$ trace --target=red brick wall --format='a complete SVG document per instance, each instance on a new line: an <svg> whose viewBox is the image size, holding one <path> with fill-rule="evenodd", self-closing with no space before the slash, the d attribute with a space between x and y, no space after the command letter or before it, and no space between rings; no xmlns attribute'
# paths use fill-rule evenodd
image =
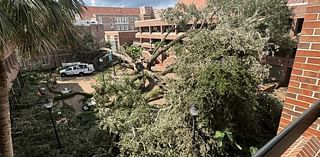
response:
<svg viewBox="0 0 320 157"><path fill-rule="evenodd" d="M128 44L129 45L133 43L133 41L137 41L136 37L135 39L135 34L138 33L134 31L132 32L119 32L119 39L120 45Z"/></svg>
<svg viewBox="0 0 320 157"><path fill-rule="evenodd" d="M177 0L177 2L183 3L187 5L193 4L198 7L204 7L206 4L207 0Z"/></svg>
<svg viewBox="0 0 320 157"><path fill-rule="evenodd" d="M279 132L284 128L290 123L298 117L313 103L320 98L320 0L310 0L304 16L305 20L304 21L302 33L299 39L298 50L297 50L292 72L288 89L288 91L283 109L279 127ZM320 119L318 119L304 134L305 137L312 136L320 136Z"/></svg>

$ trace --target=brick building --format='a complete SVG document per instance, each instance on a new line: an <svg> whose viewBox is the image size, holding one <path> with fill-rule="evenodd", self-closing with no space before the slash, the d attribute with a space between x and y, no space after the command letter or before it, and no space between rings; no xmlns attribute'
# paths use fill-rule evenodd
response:
<svg viewBox="0 0 320 157"><path fill-rule="evenodd" d="M302 0L296 0L294 1L289 1L289 6L295 6L295 10L296 14L295 21L301 21L302 28L301 29L301 33L298 37L298 47L296 52L291 76L287 94L280 121L278 131L281 132L287 125L291 123L315 102L320 99L320 27L320 0L310 0L306 1ZM307 156L305 157L320 156L320 119L318 118L309 128L282 156L284 157Z"/></svg>
<svg viewBox="0 0 320 157"><path fill-rule="evenodd" d="M81 32L86 33L92 34L92 35L96 41L101 42L99 41L104 41L104 28L103 24L99 24L97 21L93 20L85 20L77 19L77 22L76 20L75 25L79 28Z"/></svg>
<svg viewBox="0 0 320 157"><path fill-rule="evenodd" d="M136 39L135 37L136 31L106 31L105 34L105 40L111 43L111 47L113 50L117 50L121 47L119 46L127 45L131 45Z"/></svg>
<svg viewBox="0 0 320 157"><path fill-rule="evenodd" d="M80 17L82 18L79 20L88 20L90 24L90 28L86 27L87 32L91 31L91 33L95 36L100 39L104 39L105 41L109 41L112 45L113 49L117 50L124 43L128 44L128 45L132 44L135 39L135 32L136 28L133 22L140 20L140 19L145 20L156 18L152 7L144 6L139 8L130 8L108 7L87 7L87 9ZM102 33L100 30L100 26L101 24L104 30ZM92 29L92 27L99 27L96 29Z"/></svg>
<svg viewBox="0 0 320 157"><path fill-rule="evenodd" d="M131 8L109 7L87 7L87 10L82 13L81 15L81 19L84 20L92 20L97 21L98 24L103 24L104 28L104 31L130 31L135 30L134 22L140 20L140 19L145 20L154 18L154 14L153 9L152 7L142 6L144 7L136 8Z"/></svg>

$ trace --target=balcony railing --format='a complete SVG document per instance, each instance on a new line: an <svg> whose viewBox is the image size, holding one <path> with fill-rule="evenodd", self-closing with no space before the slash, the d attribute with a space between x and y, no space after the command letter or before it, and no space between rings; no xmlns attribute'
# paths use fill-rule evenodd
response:
<svg viewBox="0 0 320 157"><path fill-rule="evenodd" d="M271 140L258 151L253 157L274 157L281 156L298 138L314 123L320 115L320 100L318 100L318 101L311 105L312 106L308 109L299 117L293 122L289 125L280 133Z"/></svg>
<svg viewBox="0 0 320 157"><path fill-rule="evenodd" d="M306 0L288 0L288 4L302 3L304 3L308 1Z"/></svg>

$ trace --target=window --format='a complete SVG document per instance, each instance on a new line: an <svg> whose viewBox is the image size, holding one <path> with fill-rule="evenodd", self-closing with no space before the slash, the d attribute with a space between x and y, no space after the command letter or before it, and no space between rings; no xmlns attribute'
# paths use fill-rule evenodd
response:
<svg viewBox="0 0 320 157"><path fill-rule="evenodd" d="M303 24L304 22L304 18L299 18L299 20L298 18L296 22L295 35L299 35L297 34L301 33Z"/></svg>
<svg viewBox="0 0 320 157"><path fill-rule="evenodd" d="M125 17L125 23L129 23L128 17Z"/></svg>
<svg viewBox="0 0 320 157"><path fill-rule="evenodd" d="M138 17L135 17L135 21L138 21L139 20Z"/></svg>
<svg viewBox="0 0 320 157"><path fill-rule="evenodd" d="M121 25L121 30L124 30L124 25Z"/></svg>
<svg viewBox="0 0 320 157"><path fill-rule="evenodd" d="M110 28L114 28L114 23L111 23L110 26Z"/></svg>
<svg viewBox="0 0 320 157"><path fill-rule="evenodd" d="M125 30L129 30L128 27L128 25L125 25Z"/></svg>
<svg viewBox="0 0 320 157"><path fill-rule="evenodd" d="M103 20L101 16L99 16L98 19L98 23L101 24L103 23Z"/></svg>
<svg viewBox="0 0 320 157"><path fill-rule="evenodd" d="M61 57L60 61L61 59L61 63L65 63L65 58L63 57Z"/></svg>
<svg viewBox="0 0 320 157"><path fill-rule="evenodd" d="M42 65L48 65L49 63L49 59L47 58L43 58L42 61Z"/></svg>
<svg viewBox="0 0 320 157"><path fill-rule="evenodd" d="M120 26L118 25L116 25L116 30L120 30Z"/></svg>
<svg viewBox="0 0 320 157"><path fill-rule="evenodd" d="M134 25L130 25L130 30L134 30Z"/></svg>
<svg viewBox="0 0 320 157"><path fill-rule="evenodd" d="M83 69L87 68L87 65L79 65L80 70L81 69Z"/></svg>

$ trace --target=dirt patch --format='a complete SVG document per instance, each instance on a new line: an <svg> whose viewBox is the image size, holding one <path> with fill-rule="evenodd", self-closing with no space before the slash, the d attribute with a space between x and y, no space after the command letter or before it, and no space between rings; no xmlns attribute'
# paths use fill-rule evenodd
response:
<svg viewBox="0 0 320 157"><path fill-rule="evenodd" d="M96 82L93 75L92 76L76 77L57 77L57 86L55 89L56 91L60 91L65 88L71 89L73 93L74 92L77 92L94 93L94 88L92 87ZM73 107L75 111L75 114L79 114L84 111L82 109L83 103L82 101L85 97L81 95L76 95L73 97L68 99L62 100L58 103L64 103L69 105Z"/></svg>
<svg viewBox="0 0 320 157"><path fill-rule="evenodd" d="M68 88L72 90L72 91L76 91L88 93L93 93L94 91L95 90L91 87L95 84L96 84L96 79L95 81L94 76L85 76L83 77L58 77L57 80L58 85L57 90L60 90L64 88Z"/></svg>

